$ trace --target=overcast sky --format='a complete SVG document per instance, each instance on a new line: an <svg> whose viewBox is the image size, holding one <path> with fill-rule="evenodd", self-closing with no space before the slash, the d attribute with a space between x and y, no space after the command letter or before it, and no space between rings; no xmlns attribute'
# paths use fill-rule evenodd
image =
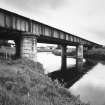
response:
<svg viewBox="0 0 105 105"><path fill-rule="evenodd" d="M68 32L76 35L87 39L98 43L100 44L104 44L105 46L105 0L0 0L0 7L17 13L31 18L39 21L44 23L64 30Z"/></svg>

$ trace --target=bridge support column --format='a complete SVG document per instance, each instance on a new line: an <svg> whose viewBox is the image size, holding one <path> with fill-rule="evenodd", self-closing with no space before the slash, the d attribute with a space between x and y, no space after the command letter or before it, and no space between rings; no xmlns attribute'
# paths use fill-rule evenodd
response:
<svg viewBox="0 0 105 105"><path fill-rule="evenodd" d="M21 42L21 57L26 57L34 61L37 61L37 40L35 36L23 36Z"/></svg>
<svg viewBox="0 0 105 105"><path fill-rule="evenodd" d="M66 45L62 45L61 48L62 52L61 50L61 69L62 71L67 69L66 66Z"/></svg>
<svg viewBox="0 0 105 105"><path fill-rule="evenodd" d="M83 52L87 52L88 48L86 47L84 47L83 50Z"/></svg>
<svg viewBox="0 0 105 105"><path fill-rule="evenodd" d="M15 39L16 47L16 56L17 58L22 57L27 57L27 58L36 62L37 62L37 40L35 36L22 36L22 38L20 38L16 40Z"/></svg>
<svg viewBox="0 0 105 105"><path fill-rule="evenodd" d="M15 48L16 55L15 53L15 58L20 58L21 56L20 52L21 50L20 51L21 45L21 40L22 39L18 38L14 40L15 42L15 46L16 50Z"/></svg>
<svg viewBox="0 0 105 105"><path fill-rule="evenodd" d="M83 60L83 45L78 45L76 48L77 57L76 58L76 66L78 71L81 72L82 72Z"/></svg>

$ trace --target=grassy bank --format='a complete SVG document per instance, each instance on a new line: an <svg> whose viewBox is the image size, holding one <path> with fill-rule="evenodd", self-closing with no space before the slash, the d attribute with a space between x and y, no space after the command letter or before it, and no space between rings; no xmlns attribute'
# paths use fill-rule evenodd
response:
<svg viewBox="0 0 105 105"><path fill-rule="evenodd" d="M105 60L105 49L103 48L97 48L95 49L96 48L89 50L85 53L84 54L85 59L86 58L90 58L96 60Z"/></svg>
<svg viewBox="0 0 105 105"><path fill-rule="evenodd" d="M0 61L0 105L88 105L81 102L79 98L72 95L69 91L64 88L60 86L58 82L53 82L46 76L44 74L43 68L41 64L39 63L35 63L25 58L24 59L20 59L12 61Z"/></svg>

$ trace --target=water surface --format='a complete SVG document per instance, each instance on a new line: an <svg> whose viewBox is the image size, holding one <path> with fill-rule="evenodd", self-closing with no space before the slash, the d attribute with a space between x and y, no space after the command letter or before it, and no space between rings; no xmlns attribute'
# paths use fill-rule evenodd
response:
<svg viewBox="0 0 105 105"><path fill-rule="evenodd" d="M37 54L37 58L40 63L42 63L45 70L45 72L46 74L52 72L57 71L55 70L60 70L61 66L61 57L59 56L57 56L53 54L50 52L41 52ZM76 61L75 59L71 58L67 58L67 66L69 67L75 65Z"/></svg>
<svg viewBox="0 0 105 105"><path fill-rule="evenodd" d="M90 102L91 104L92 105L105 105L105 67L104 63L98 62L97 64L96 61L91 61L93 62L87 61L86 61L83 67L83 71L84 70L88 71L82 78L77 81L74 85L69 88L69 89L72 93L73 94L77 96L78 95L80 95L80 99L84 102ZM66 70L68 71L61 73L63 72L57 71L55 70L60 70L61 64L61 58L60 56L56 56L51 53L47 52L47 53L45 52L43 53L38 53L38 56L37 56L39 63L40 61L43 65L45 70L45 73L49 73L53 72L53 73L58 79L61 78L65 80L64 82L68 83L68 85L71 79L70 77L72 77L70 70L73 70L71 69ZM75 65L76 61L75 59L71 58L67 58L67 64L68 68L74 65ZM65 77L66 75L66 79Z"/></svg>
<svg viewBox="0 0 105 105"><path fill-rule="evenodd" d="M91 104L92 105L105 105L105 65L101 64L103 63L99 63L94 67L86 74L77 82L69 89L74 95L80 95L81 100L85 102L90 102Z"/></svg>

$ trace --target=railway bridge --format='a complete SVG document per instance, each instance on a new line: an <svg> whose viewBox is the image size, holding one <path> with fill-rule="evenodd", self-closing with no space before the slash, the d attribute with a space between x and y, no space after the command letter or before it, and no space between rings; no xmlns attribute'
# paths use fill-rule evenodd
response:
<svg viewBox="0 0 105 105"><path fill-rule="evenodd" d="M27 57L32 60L37 61L37 42L41 43L56 44L60 45L62 46L62 50L61 59L62 57L61 64L61 68L64 69L66 68L66 47L69 46L76 46L77 50L77 57L78 61L82 61L83 59L83 49L85 49L93 47L98 47L102 46L98 44L85 39L79 37L63 31L61 30L47 25L31 19L17 14L0 8L0 39L9 40L14 40L16 44L16 57Z"/></svg>

